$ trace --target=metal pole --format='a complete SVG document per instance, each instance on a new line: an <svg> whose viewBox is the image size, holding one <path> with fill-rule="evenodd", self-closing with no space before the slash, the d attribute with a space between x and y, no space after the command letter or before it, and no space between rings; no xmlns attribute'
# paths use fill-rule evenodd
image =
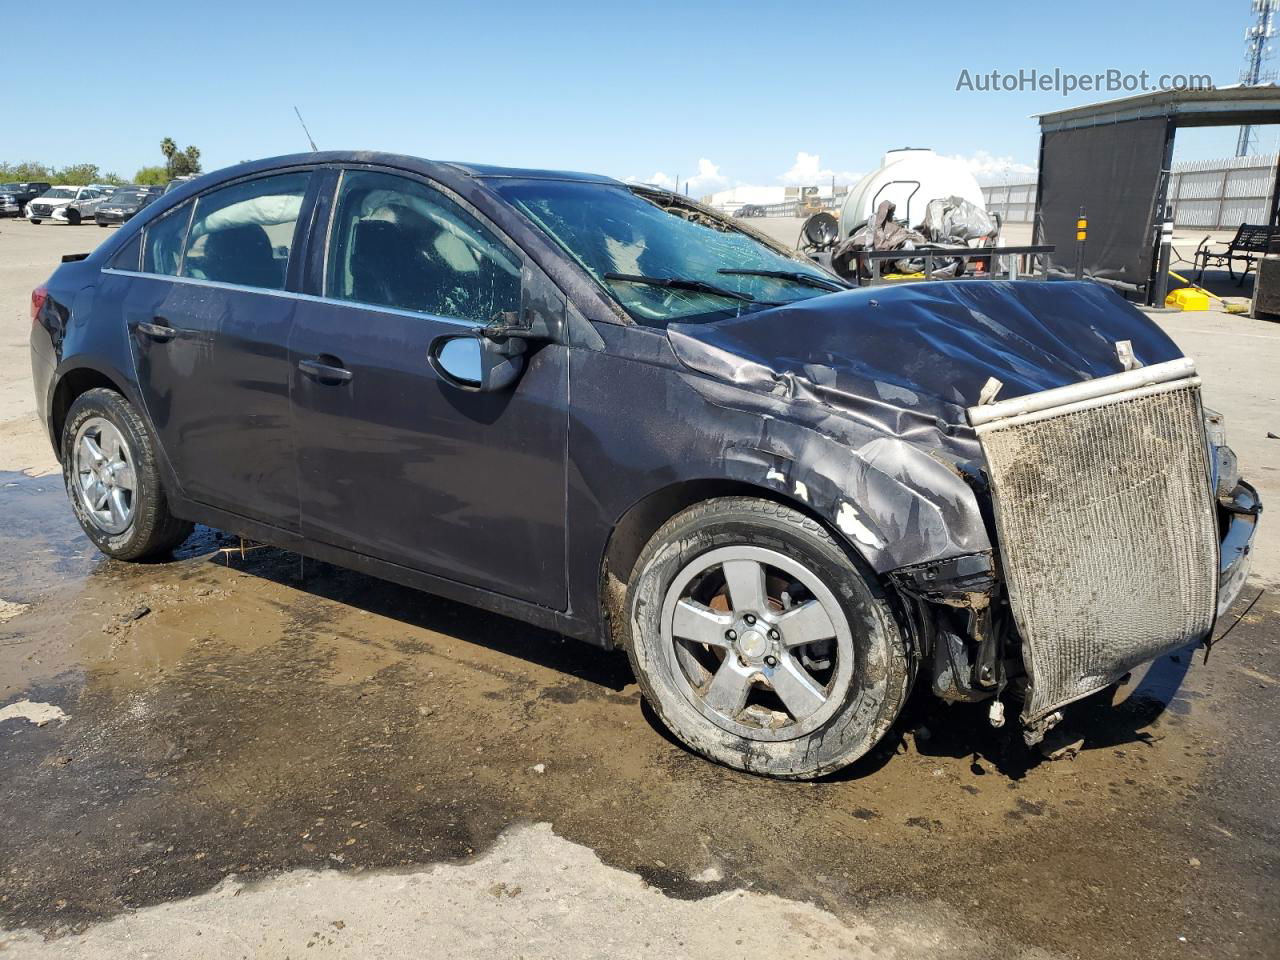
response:
<svg viewBox="0 0 1280 960"><path fill-rule="evenodd" d="M1084 277L1084 262L1085 244L1087 237L1087 218L1082 206L1076 225L1076 236L1077 246L1074 279L1080 282Z"/></svg>
<svg viewBox="0 0 1280 960"><path fill-rule="evenodd" d="M1171 248L1173 232L1173 214L1171 206L1166 211L1166 218L1160 226L1160 246L1158 271L1154 287L1153 306L1164 306L1168 290L1169 272L1171 264Z"/></svg>

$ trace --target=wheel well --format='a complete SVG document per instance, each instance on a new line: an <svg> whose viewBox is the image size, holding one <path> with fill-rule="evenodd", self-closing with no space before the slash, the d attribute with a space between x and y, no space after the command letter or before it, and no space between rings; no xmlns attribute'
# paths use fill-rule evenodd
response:
<svg viewBox="0 0 1280 960"><path fill-rule="evenodd" d="M104 388L123 394L118 385L104 374L89 368L78 368L65 373L58 383L52 401L50 415L53 446L61 456L61 433L67 414L71 406L79 396L94 388Z"/></svg>
<svg viewBox="0 0 1280 960"><path fill-rule="evenodd" d="M699 502L724 496L748 496L784 504L808 516L828 529L839 543L845 539L834 532L829 522L808 505L787 496L782 492L744 482L724 479L686 481L664 488L649 495L632 506L617 522L607 544L601 566L601 608L607 627L606 634L617 648L621 646L626 590L637 560L644 547L661 526L677 514Z"/></svg>

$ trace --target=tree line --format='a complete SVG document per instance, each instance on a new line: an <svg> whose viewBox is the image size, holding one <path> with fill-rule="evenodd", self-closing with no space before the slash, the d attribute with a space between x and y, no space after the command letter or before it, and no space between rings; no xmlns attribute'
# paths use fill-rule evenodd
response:
<svg viewBox="0 0 1280 960"><path fill-rule="evenodd" d="M163 185L175 177L202 173L199 148L193 145L180 149L172 138L166 137L159 144L165 163L140 167L133 177L127 180L115 172L102 170L96 163L78 163L57 167L34 161L18 162L0 161L0 182L43 182L82 185L91 183L114 184L134 183L144 185Z"/></svg>

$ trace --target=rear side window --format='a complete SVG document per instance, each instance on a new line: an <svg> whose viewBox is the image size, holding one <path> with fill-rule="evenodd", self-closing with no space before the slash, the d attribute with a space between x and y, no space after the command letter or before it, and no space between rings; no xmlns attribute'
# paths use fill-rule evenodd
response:
<svg viewBox="0 0 1280 960"><path fill-rule="evenodd" d="M159 219L148 224L145 231L144 244L143 272L177 276L192 206L188 201Z"/></svg>
<svg viewBox="0 0 1280 960"><path fill-rule="evenodd" d="M303 172L271 176L235 184L198 197L182 263L182 276L267 289L284 289L298 219L311 173Z"/></svg>
<svg viewBox="0 0 1280 960"><path fill-rule="evenodd" d="M502 312L520 310L521 262L485 227L445 195L417 181L384 173L348 171L344 172L331 233L326 288L328 297L486 323Z"/></svg>
<svg viewBox="0 0 1280 960"><path fill-rule="evenodd" d="M110 266L115 269L134 271L138 271L141 248L141 234L135 233L133 237L117 252L110 262Z"/></svg>

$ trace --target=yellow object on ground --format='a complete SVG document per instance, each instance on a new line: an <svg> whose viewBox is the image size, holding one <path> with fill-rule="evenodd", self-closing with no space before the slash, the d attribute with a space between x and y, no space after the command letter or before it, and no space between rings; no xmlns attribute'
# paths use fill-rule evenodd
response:
<svg viewBox="0 0 1280 960"><path fill-rule="evenodd" d="M1224 312L1232 314L1243 314L1249 311L1249 303L1230 302L1194 284L1190 280L1174 271L1170 270L1169 275L1189 285L1188 287L1175 290L1166 297L1166 306L1192 311L1210 309L1209 300L1217 301Z"/></svg>
<svg viewBox="0 0 1280 960"><path fill-rule="evenodd" d="M1165 305L1187 311L1201 311L1208 310L1210 305L1210 297L1204 290L1194 287L1184 287L1171 292L1166 298Z"/></svg>

